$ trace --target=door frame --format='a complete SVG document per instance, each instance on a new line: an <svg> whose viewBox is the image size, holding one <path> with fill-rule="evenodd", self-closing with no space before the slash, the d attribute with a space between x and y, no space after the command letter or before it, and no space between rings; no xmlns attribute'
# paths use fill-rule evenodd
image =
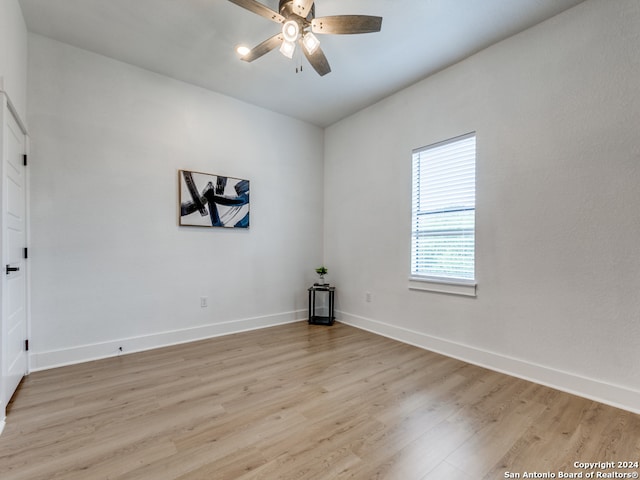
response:
<svg viewBox="0 0 640 480"><path fill-rule="evenodd" d="M24 152L28 157L29 151L29 141L28 132L25 124L15 108L7 92L1 89L2 82L0 82L0 162L1 160L0 171L4 178L4 165L6 152L7 124L9 114L13 117L24 137ZM25 287L25 319L27 340L31 335L30 282L30 262L24 261ZM30 217L29 186L30 182L28 168L25 168L24 174L25 190L25 247L28 248L30 244ZM0 376L0 410L0 434L4 428L6 413L5 399L1 398L3 393L2 376ZM6 291L6 280L3 275L2 286L0 290L0 312L4 315L4 299ZM5 220L2 216L4 197L3 184L0 188L0 223L5 229ZM0 374L3 370L4 348L4 338L0 330ZM4 230L0 236L0 254L4 257ZM25 375L29 375L30 367L30 356L27 350L26 355L26 370ZM0 329L4 320L0 318Z"/></svg>

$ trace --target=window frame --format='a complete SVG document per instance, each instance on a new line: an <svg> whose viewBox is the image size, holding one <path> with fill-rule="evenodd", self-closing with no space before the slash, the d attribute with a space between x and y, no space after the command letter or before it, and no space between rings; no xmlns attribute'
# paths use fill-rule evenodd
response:
<svg viewBox="0 0 640 480"><path fill-rule="evenodd" d="M473 131L468 133L431 144L413 150L411 158L412 164L411 185L411 205L410 265L409 290L428 291L475 297L477 292L476 252L477 248L476 237L476 217L477 149L477 133ZM415 208L415 196L419 194L416 183L416 169L415 164L416 156L424 152L466 140L473 137L474 141L473 172L474 189L473 196L473 279L456 277L431 275L427 274L423 275L414 272L414 258L416 254L414 247L414 239L416 235L416 225L418 213ZM443 212L449 210L460 210L459 206L453 209L451 205L443 208Z"/></svg>

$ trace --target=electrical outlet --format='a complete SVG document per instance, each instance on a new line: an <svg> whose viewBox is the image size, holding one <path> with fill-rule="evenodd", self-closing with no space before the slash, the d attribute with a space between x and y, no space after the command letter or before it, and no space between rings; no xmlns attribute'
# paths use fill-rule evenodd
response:
<svg viewBox="0 0 640 480"><path fill-rule="evenodd" d="M202 297L200 297L200 304L201 308L205 308L208 307L208 297L204 296Z"/></svg>
<svg viewBox="0 0 640 480"><path fill-rule="evenodd" d="M367 303L371 303L372 299L372 295L371 292L367 292L369 291L365 292L365 299Z"/></svg>

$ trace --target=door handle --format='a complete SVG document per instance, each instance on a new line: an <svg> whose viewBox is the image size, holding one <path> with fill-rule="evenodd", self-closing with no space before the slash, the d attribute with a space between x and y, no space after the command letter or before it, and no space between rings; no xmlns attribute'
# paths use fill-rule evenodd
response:
<svg viewBox="0 0 640 480"><path fill-rule="evenodd" d="M11 273L9 272L14 272L19 271L19 267L11 267L10 265L6 265L6 273L7 275Z"/></svg>

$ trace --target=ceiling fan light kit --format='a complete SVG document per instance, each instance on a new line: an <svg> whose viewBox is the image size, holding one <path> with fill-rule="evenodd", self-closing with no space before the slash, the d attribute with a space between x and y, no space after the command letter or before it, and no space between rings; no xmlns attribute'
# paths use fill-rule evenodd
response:
<svg viewBox="0 0 640 480"><path fill-rule="evenodd" d="M248 62L253 61L279 46L280 52L288 58L292 58L296 47L296 43L300 44L305 57L320 76L324 76L332 70L320 46L320 42L314 34L355 34L377 32L381 30L382 18L373 16L361 15L340 15L315 18L315 0L279 0L279 13L254 0L228 0L231 2L263 17L282 25L281 31L250 50L242 52L238 49L241 59Z"/></svg>
<svg viewBox="0 0 640 480"><path fill-rule="evenodd" d="M284 40L286 41L283 41L280 48L280 52L286 57L290 59L292 59L295 51L295 43L288 41Z"/></svg>
<svg viewBox="0 0 640 480"><path fill-rule="evenodd" d="M308 32L303 36L302 42L306 50L309 54L313 55L320 45L319 41L312 32Z"/></svg>
<svg viewBox="0 0 640 480"><path fill-rule="evenodd" d="M300 33L300 27L297 22L292 20L288 20L288 21L284 23L282 30L283 35L285 40L292 43L298 40Z"/></svg>

